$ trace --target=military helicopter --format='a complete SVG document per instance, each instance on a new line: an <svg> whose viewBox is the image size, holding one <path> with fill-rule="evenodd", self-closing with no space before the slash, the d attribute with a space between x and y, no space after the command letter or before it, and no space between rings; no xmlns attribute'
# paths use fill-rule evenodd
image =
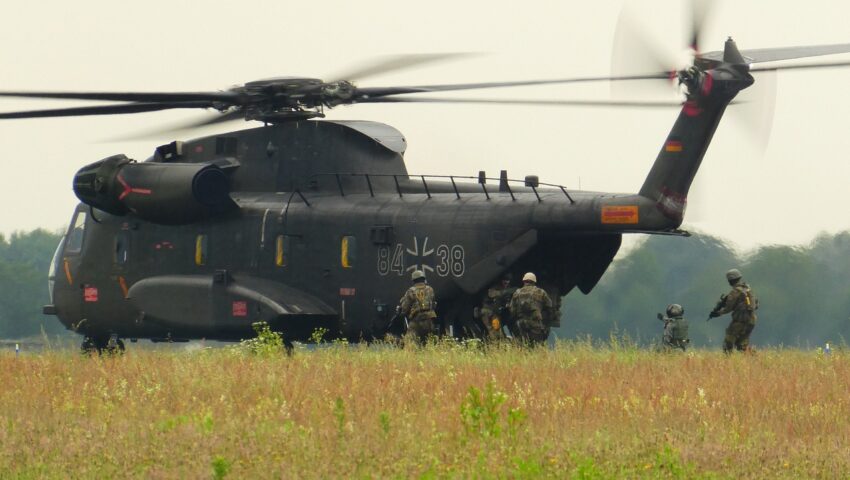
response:
<svg viewBox="0 0 850 480"><path fill-rule="evenodd" d="M79 169L72 186L80 202L55 253L49 274L51 303L43 310L83 337L83 349L123 348L123 338L168 341L199 339L238 340L252 335L253 322L264 321L290 341L307 341L317 328L327 329L329 337L371 341L392 329L392 310L414 270L423 270L438 294L438 313L444 332L458 337L485 337L487 328L473 313L485 290L505 273L536 272L540 284L557 300L577 287L585 295L594 288L618 251L624 233L680 235L690 187L725 110L739 92L754 84L753 72L847 66L850 62L754 67L754 63L850 52L850 44L741 51L730 37L721 52L696 53L689 67L645 74L484 83L388 87L359 87L352 81L358 74L327 82L312 78L288 77L257 81L218 92L0 92L0 96L122 102L105 105L2 113L0 119L120 114L189 108L215 109L221 114L201 123L209 125L237 118L262 122L263 126L162 145L145 161L137 162L120 153ZM631 194L578 191L530 177L511 179L506 172L491 178L483 171L476 177L411 174L403 161L407 141L397 129L371 121L323 121L324 109L353 104L403 102L468 102L523 103L515 100L467 100L415 96L424 93L535 85L673 79L686 95L680 113L639 191ZM436 59L429 57L370 67L373 72ZM699 22L694 22L691 47L698 52ZM555 104L606 104L602 102L551 102Z"/></svg>

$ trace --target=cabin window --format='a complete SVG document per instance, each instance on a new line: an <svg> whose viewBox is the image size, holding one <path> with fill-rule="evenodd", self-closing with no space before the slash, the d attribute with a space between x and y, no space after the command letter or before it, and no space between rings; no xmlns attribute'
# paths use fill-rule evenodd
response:
<svg viewBox="0 0 850 480"><path fill-rule="evenodd" d="M116 235L113 253L114 253L114 263L121 265L127 262L129 250L129 236L127 232L121 232Z"/></svg>
<svg viewBox="0 0 850 480"><path fill-rule="evenodd" d="M341 266L344 268L353 268L356 258L356 238L353 236L343 236L341 242Z"/></svg>
<svg viewBox="0 0 850 480"><path fill-rule="evenodd" d="M203 235L197 235L195 243L195 264L199 266L206 265L208 258L208 239L207 235L201 234Z"/></svg>
<svg viewBox="0 0 850 480"><path fill-rule="evenodd" d="M72 227L68 235L66 246L66 254L75 254L80 252L82 248L84 238L87 215L85 211L81 211L76 214L72 223Z"/></svg>
<svg viewBox="0 0 850 480"><path fill-rule="evenodd" d="M291 251L291 237L287 235L280 235L276 237L275 263L277 267L284 267L288 265Z"/></svg>

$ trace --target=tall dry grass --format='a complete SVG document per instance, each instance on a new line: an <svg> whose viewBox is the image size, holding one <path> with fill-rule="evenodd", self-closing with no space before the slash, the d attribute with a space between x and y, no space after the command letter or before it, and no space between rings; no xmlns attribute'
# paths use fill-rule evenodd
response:
<svg viewBox="0 0 850 480"><path fill-rule="evenodd" d="M560 343L553 349L482 348L443 344L421 350L337 345L312 351L300 350L292 356L260 356L228 349L168 353L132 350L120 357L86 358L74 353L48 352L38 355L0 354L0 477L5 478L374 478L510 478L525 477L578 478L754 478L847 477L850 473L850 357L835 351L830 357L794 350L769 350L750 356L701 351L686 355L667 355L618 346L600 348L581 343Z"/></svg>

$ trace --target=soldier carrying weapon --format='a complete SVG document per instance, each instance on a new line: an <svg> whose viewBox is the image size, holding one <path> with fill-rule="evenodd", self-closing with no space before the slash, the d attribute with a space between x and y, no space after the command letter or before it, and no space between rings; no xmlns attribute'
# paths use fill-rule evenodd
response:
<svg viewBox="0 0 850 480"><path fill-rule="evenodd" d="M536 286L537 280L535 273L529 272L523 276L523 287L514 292L511 298L509 309L516 326L520 340L525 343L531 345L543 344L548 339L550 332L550 326L554 315L553 304L546 291Z"/></svg>
<svg viewBox="0 0 850 480"><path fill-rule="evenodd" d="M426 283L425 273L420 270L415 270L411 277L413 284L405 293L401 299L396 311L404 316L407 320L407 329L409 333L413 334L420 345L424 343L428 336L433 333L436 320L436 303L434 289Z"/></svg>
<svg viewBox="0 0 850 480"><path fill-rule="evenodd" d="M509 304L513 294L518 289L515 287L511 287L510 284L512 277L510 273L506 273L498 280L500 281L490 287L483 298L480 310L480 319L487 329L490 340L502 340L506 337L504 331L509 324L510 319Z"/></svg>
<svg viewBox="0 0 850 480"><path fill-rule="evenodd" d="M664 348L669 350L676 349L685 350L690 341L688 337L688 322L683 318L684 310L682 306L678 304L669 304L666 309L666 317L659 312L656 317L664 323L664 332L662 340Z"/></svg>
<svg viewBox="0 0 850 480"><path fill-rule="evenodd" d="M749 347L749 338L754 328L757 318L755 311L759 308L759 303L750 286L742 281L742 273L736 269L731 269L726 274L727 280L732 289L728 294L722 295L716 306L710 313L708 319L714 318L730 312L732 313L732 320L725 332L723 351L730 354L733 347L739 351L746 351Z"/></svg>

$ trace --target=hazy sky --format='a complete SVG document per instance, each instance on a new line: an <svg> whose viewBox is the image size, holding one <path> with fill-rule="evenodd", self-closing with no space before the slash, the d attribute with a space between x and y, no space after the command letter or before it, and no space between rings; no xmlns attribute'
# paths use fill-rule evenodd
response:
<svg viewBox="0 0 850 480"><path fill-rule="evenodd" d="M144 2L84 1L17 2L5 9L0 38L0 89L154 91L216 90L257 79L287 75L327 78L382 54L482 51L485 55L363 80L362 86L400 85L511 80L609 74L613 39L623 1L427 2L325 0L306 2L283 1L189 2L152 0ZM846 214L850 140L846 127L850 109L850 68L779 74L772 136L763 157L748 139L753 135L753 117L739 114L752 104L730 108L713 141L691 194L686 224L728 238L743 249L770 243L806 243L820 232L850 229L850 215ZM340 107L329 112L330 119L368 119L389 123L404 133L408 141L407 164L412 173L474 175L480 169L494 175L506 168L512 178L536 173L545 182L602 191L634 192L638 189L679 111L655 110L411 104ZM202 117L206 113L177 111L118 116L0 121L3 175L0 179L0 233L43 227L54 229L66 225L76 200L71 189L72 176L79 167L119 152L142 161L158 145L176 139L168 135L142 141L109 141L137 132ZM704 50L720 50L727 35L733 35L741 49L850 42L850 4L844 0L812 0L805 2L727 1L717 4L704 35ZM668 44L674 53L684 43L685 15L679 0L640 0L643 23L658 44ZM521 98L596 99L610 97L609 86L605 85L498 89L473 94L483 98ZM71 106L71 102L0 99L0 111ZM253 126L239 121L218 128L222 131Z"/></svg>

